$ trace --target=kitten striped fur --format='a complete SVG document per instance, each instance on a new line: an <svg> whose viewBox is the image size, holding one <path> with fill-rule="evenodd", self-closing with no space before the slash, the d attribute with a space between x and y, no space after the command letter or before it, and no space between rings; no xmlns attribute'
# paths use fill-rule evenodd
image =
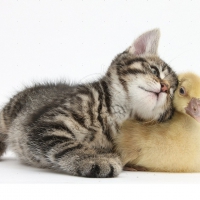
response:
<svg viewBox="0 0 200 200"><path fill-rule="evenodd" d="M115 177L122 171L122 164L118 155L113 152L113 140L118 133L121 125L125 120L135 118L146 121L155 120L161 122L169 119L173 115L172 102L172 97L177 85L177 76L168 65L157 56L157 49L159 37L159 30L153 30L143 34L134 42L132 46L122 53L116 56L105 75L97 81L91 83L70 85L63 82L38 84L32 87L26 89L12 97L9 102L3 109L0 116L0 156L5 151L7 146L13 150L23 162L33 166L48 168L67 173L72 175L90 177ZM163 84L169 88L164 92Z"/></svg>

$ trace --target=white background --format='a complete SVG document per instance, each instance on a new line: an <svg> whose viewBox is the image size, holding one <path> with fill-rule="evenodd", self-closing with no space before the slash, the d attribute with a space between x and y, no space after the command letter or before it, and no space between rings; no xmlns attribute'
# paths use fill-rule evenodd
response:
<svg viewBox="0 0 200 200"><path fill-rule="evenodd" d="M102 75L106 70L114 56L127 48L133 41L138 36L145 31L156 28L160 28L161 32L161 38L159 46L159 55L163 59L177 72L188 71L192 71L200 74L199 54L200 50L200 2L196 0L169 1L165 0L112 0L108 1L104 0L6 0L0 0L0 102L2 106L16 91L20 91L25 85L44 80L55 80L66 79L70 81L85 81L92 80ZM123 172L118 178L112 179L87 179L58 174L21 165L17 161L13 155L6 154L0 163L0 183L93 183L122 183L143 184L167 184L180 183L185 184L200 183L200 174L169 174L141 172L133 173Z"/></svg>

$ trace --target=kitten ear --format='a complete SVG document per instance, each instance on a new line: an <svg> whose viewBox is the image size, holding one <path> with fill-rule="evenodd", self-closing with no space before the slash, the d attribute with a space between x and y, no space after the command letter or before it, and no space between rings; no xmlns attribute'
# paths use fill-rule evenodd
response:
<svg viewBox="0 0 200 200"><path fill-rule="evenodd" d="M156 29L146 32L138 37L133 43L131 47L129 49L129 53L136 55L140 55L149 54L157 55L158 43L159 43L160 33L159 29Z"/></svg>

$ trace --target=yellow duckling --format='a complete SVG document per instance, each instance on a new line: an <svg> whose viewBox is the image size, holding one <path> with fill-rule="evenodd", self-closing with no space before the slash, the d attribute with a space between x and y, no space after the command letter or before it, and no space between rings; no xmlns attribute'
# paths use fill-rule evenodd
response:
<svg viewBox="0 0 200 200"><path fill-rule="evenodd" d="M200 77L192 73L184 73L179 75L179 85L175 93L173 102L174 102L175 111L172 119L166 122L157 124L147 123L129 120L122 125L121 132L115 140L116 147L116 151L121 155L122 161L125 167L125 170L143 170L165 172L200 172L200 95Z"/></svg>

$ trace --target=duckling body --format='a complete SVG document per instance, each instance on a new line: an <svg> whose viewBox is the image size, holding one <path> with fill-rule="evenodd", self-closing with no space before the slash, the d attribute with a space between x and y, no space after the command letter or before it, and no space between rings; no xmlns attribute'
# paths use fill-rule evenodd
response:
<svg viewBox="0 0 200 200"><path fill-rule="evenodd" d="M200 97L200 78L193 74L188 73L180 76L180 87L181 87L184 79L184 87L191 91L187 93L187 96L179 96L178 91L175 93L174 104L176 110L172 119L164 123L154 124L146 124L142 122L129 120L124 123L121 129L121 132L116 139L116 150L121 156L122 161L124 165L134 167L132 168L145 167L148 171L171 172L200 172L200 123L185 112L185 108L194 95ZM194 75L197 78L195 83Z"/></svg>

